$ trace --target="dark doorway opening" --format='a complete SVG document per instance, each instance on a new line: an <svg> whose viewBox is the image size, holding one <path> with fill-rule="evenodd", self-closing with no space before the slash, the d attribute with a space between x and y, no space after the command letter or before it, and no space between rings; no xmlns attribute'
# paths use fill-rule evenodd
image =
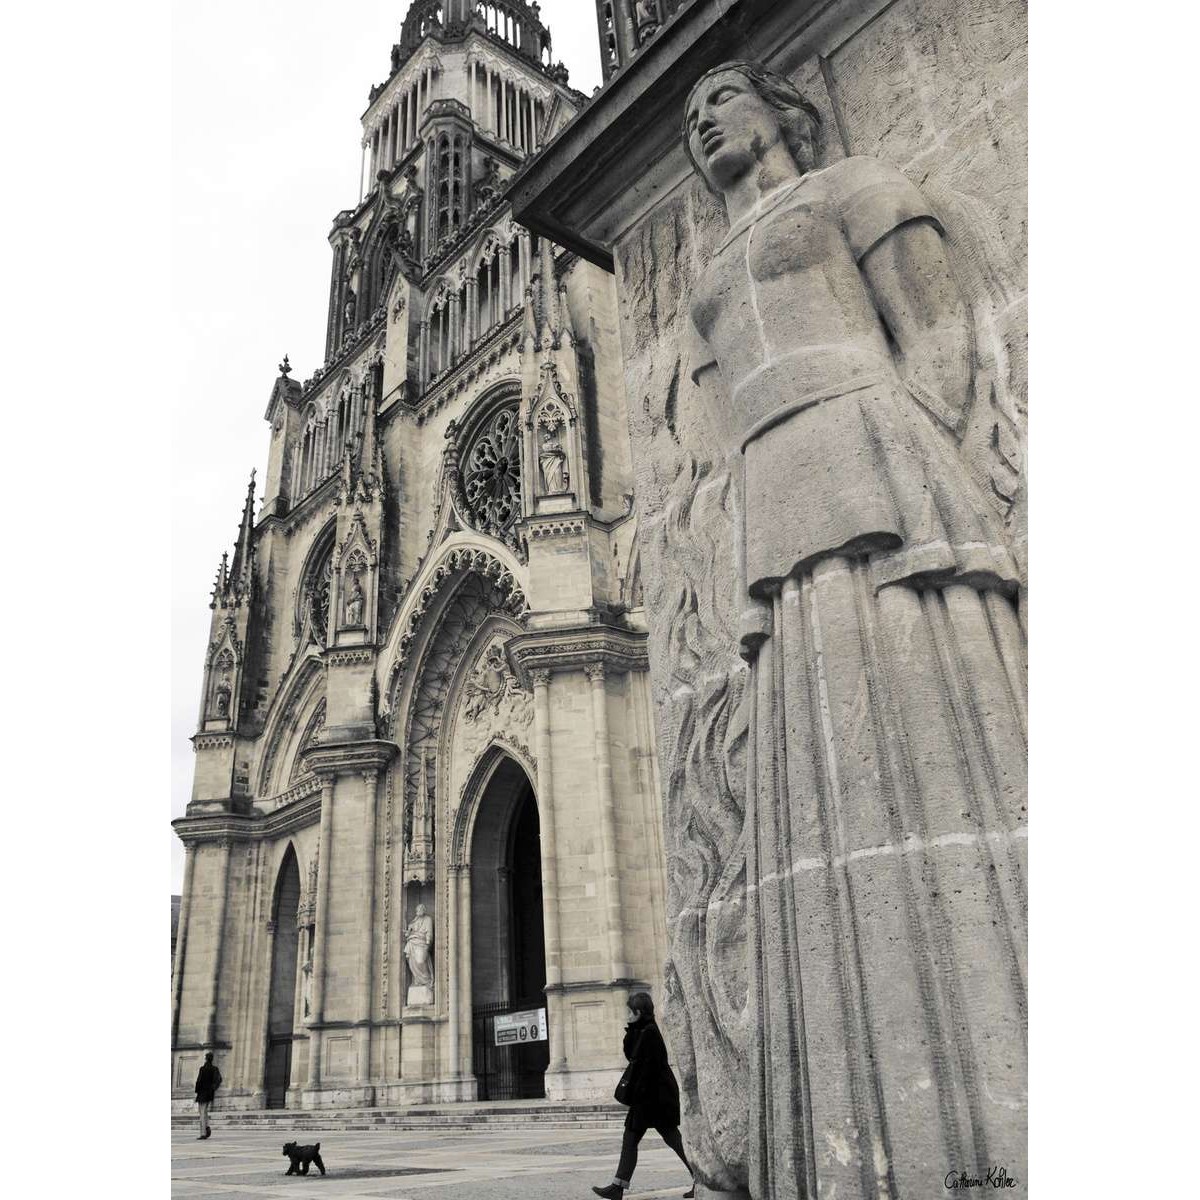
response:
<svg viewBox="0 0 1200 1200"><path fill-rule="evenodd" d="M273 909L274 931L273 935L264 1085L267 1108L285 1108L290 1079L295 1016L298 943L297 915L300 895L300 877L294 849L289 846L280 870Z"/></svg>
<svg viewBox="0 0 1200 1200"><path fill-rule="evenodd" d="M546 975L539 819L535 797L527 776L514 761L505 757L493 773L484 794L472 841L472 1004L473 1066L480 1100L544 1098L544 1074L549 1062L548 1041L537 1038L496 1045L496 1018L511 1013L544 1009Z"/></svg>

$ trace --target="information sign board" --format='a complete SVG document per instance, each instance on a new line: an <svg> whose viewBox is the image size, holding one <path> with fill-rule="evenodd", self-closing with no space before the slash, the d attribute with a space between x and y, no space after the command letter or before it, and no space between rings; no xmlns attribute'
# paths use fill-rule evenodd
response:
<svg viewBox="0 0 1200 1200"><path fill-rule="evenodd" d="M546 1025L546 1008L498 1015L494 1018L495 1045L500 1046L548 1040Z"/></svg>

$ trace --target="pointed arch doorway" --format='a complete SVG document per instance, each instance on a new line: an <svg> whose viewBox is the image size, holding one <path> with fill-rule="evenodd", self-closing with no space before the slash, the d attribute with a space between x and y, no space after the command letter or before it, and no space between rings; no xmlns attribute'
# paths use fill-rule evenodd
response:
<svg viewBox="0 0 1200 1200"><path fill-rule="evenodd" d="M264 1082L266 1108L285 1108L292 1067L292 1046L295 1022L299 936L297 921L300 896L300 874L294 849L289 844L277 878L272 915L273 928Z"/></svg>
<svg viewBox="0 0 1200 1200"><path fill-rule="evenodd" d="M544 1098L544 1074L549 1061L548 1042L543 1040L496 1046L494 1029L497 1015L545 1007L546 959L543 914L540 833L537 805L529 777L513 758L501 754L482 789L470 845L471 887L471 939L472 1063L480 1100Z"/></svg>

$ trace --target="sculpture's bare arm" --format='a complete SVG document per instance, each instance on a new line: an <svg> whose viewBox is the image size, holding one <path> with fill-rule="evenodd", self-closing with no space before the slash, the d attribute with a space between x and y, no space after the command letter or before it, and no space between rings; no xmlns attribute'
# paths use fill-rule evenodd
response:
<svg viewBox="0 0 1200 1200"><path fill-rule="evenodd" d="M907 385L935 412L964 413L971 385L973 354L973 327L970 312L950 266L943 240L935 226L925 221L913 221L899 227L869 250L860 263L879 311L895 343L898 368Z"/></svg>

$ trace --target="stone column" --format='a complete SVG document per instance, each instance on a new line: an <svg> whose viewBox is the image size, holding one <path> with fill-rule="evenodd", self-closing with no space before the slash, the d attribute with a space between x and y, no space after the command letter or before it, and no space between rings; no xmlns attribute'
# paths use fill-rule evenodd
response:
<svg viewBox="0 0 1200 1200"><path fill-rule="evenodd" d="M465 1008L468 1030L472 1003L472 969L471 958L472 936L471 901L471 869L468 863L459 864L460 954L459 982L460 990L454 1002L460 1009ZM462 1059L464 1049L461 1036L457 1071L457 1075L470 1075L469 1065L464 1072Z"/></svg>
<svg viewBox="0 0 1200 1200"><path fill-rule="evenodd" d="M473 272L466 280L466 309L465 336L466 344L465 349L470 349L478 338L477 323L477 311L478 307L477 290L477 278Z"/></svg>
<svg viewBox="0 0 1200 1200"><path fill-rule="evenodd" d="M546 974L548 987L560 987L562 983L561 950L559 923L555 823L551 752L549 694L550 671L536 670L531 673L534 690L535 716L535 752L537 756L537 796L539 813L545 937L546 941ZM566 1068L563 1034L556 1020L550 1024L550 1071L560 1071Z"/></svg>
<svg viewBox="0 0 1200 1200"><path fill-rule="evenodd" d="M509 142L507 119L507 108L506 83L504 77L500 75L499 82L499 94L500 98L499 102L500 120L500 141Z"/></svg>
<svg viewBox="0 0 1200 1200"><path fill-rule="evenodd" d="M364 789L363 843L363 877L360 908L359 993L357 1001L358 1019L361 1023L357 1031L358 1085L365 1087L371 1077L370 1055L371 1047L371 1006L373 986L377 794L378 774L377 770L366 770L361 773Z"/></svg>
<svg viewBox="0 0 1200 1200"><path fill-rule="evenodd" d="M192 844L185 844L185 867L178 924L176 935L175 957L173 973L172 1020L172 1046L177 1042L181 1007L183 977L194 874L195 850Z"/></svg>
<svg viewBox="0 0 1200 1200"><path fill-rule="evenodd" d="M365 180L367 149L367 142L364 138L362 145L362 152L360 158L360 180L359 203L361 203L365 193Z"/></svg>
<svg viewBox="0 0 1200 1200"><path fill-rule="evenodd" d="M447 1052L452 1078L457 1079L460 1073L459 1052L460 1029L459 1012L459 947L458 876L462 865L451 863L448 868L449 874L447 890L448 901L446 914L448 983L446 1001L448 1017L448 1048Z"/></svg>
<svg viewBox="0 0 1200 1200"><path fill-rule="evenodd" d="M495 903L497 915L498 943L505 949L500 961L500 972L499 989L501 994L508 995L511 984L512 966L510 951L511 945L512 905L511 896L511 869L503 866L498 868L496 874Z"/></svg>
<svg viewBox="0 0 1200 1200"><path fill-rule="evenodd" d="M616 832L605 684L605 669L603 663L593 663L585 668L591 684L591 692L595 756L601 818L600 824L603 870L604 923L606 928L611 978L627 978L629 973L624 958L622 942L623 927L617 863Z"/></svg>
<svg viewBox="0 0 1200 1200"><path fill-rule="evenodd" d="M521 293L523 298L526 289L530 286L531 278L531 249L530 236L527 229L521 228L519 234L519 272Z"/></svg>
<svg viewBox="0 0 1200 1200"><path fill-rule="evenodd" d="M320 1067L322 1044L322 1031L317 1027L324 1021L324 1010L328 932L327 923L331 867L332 824L334 789L334 779L330 776L322 778L321 812L319 833L316 926L313 961L312 1008L309 1037L309 1071L308 1088L313 1089L319 1088L321 1080Z"/></svg>
<svg viewBox="0 0 1200 1200"><path fill-rule="evenodd" d="M449 295L448 311L449 325L447 365L453 364L458 357L460 336L459 331L460 310L459 295L456 290Z"/></svg>
<svg viewBox="0 0 1200 1200"><path fill-rule="evenodd" d="M512 307L510 260L510 248L506 245L502 245L499 252L500 290L502 312L501 319L507 316Z"/></svg>
<svg viewBox="0 0 1200 1200"><path fill-rule="evenodd" d="M228 839L223 839L216 844L221 857L220 872L220 885L217 897L216 915L214 924L216 939L212 970L210 978L205 1039L206 1044L212 1045L216 1042L219 995L219 979L224 949L224 928L227 905L232 841Z"/></svg>
<svg viewBox="0 0 1200 1200"><path fill-rule="evenodd" d="M418 374L421 387L428 381L428 344L429 340L428 319L422 319L419 325L419 337Z"/></svg>

